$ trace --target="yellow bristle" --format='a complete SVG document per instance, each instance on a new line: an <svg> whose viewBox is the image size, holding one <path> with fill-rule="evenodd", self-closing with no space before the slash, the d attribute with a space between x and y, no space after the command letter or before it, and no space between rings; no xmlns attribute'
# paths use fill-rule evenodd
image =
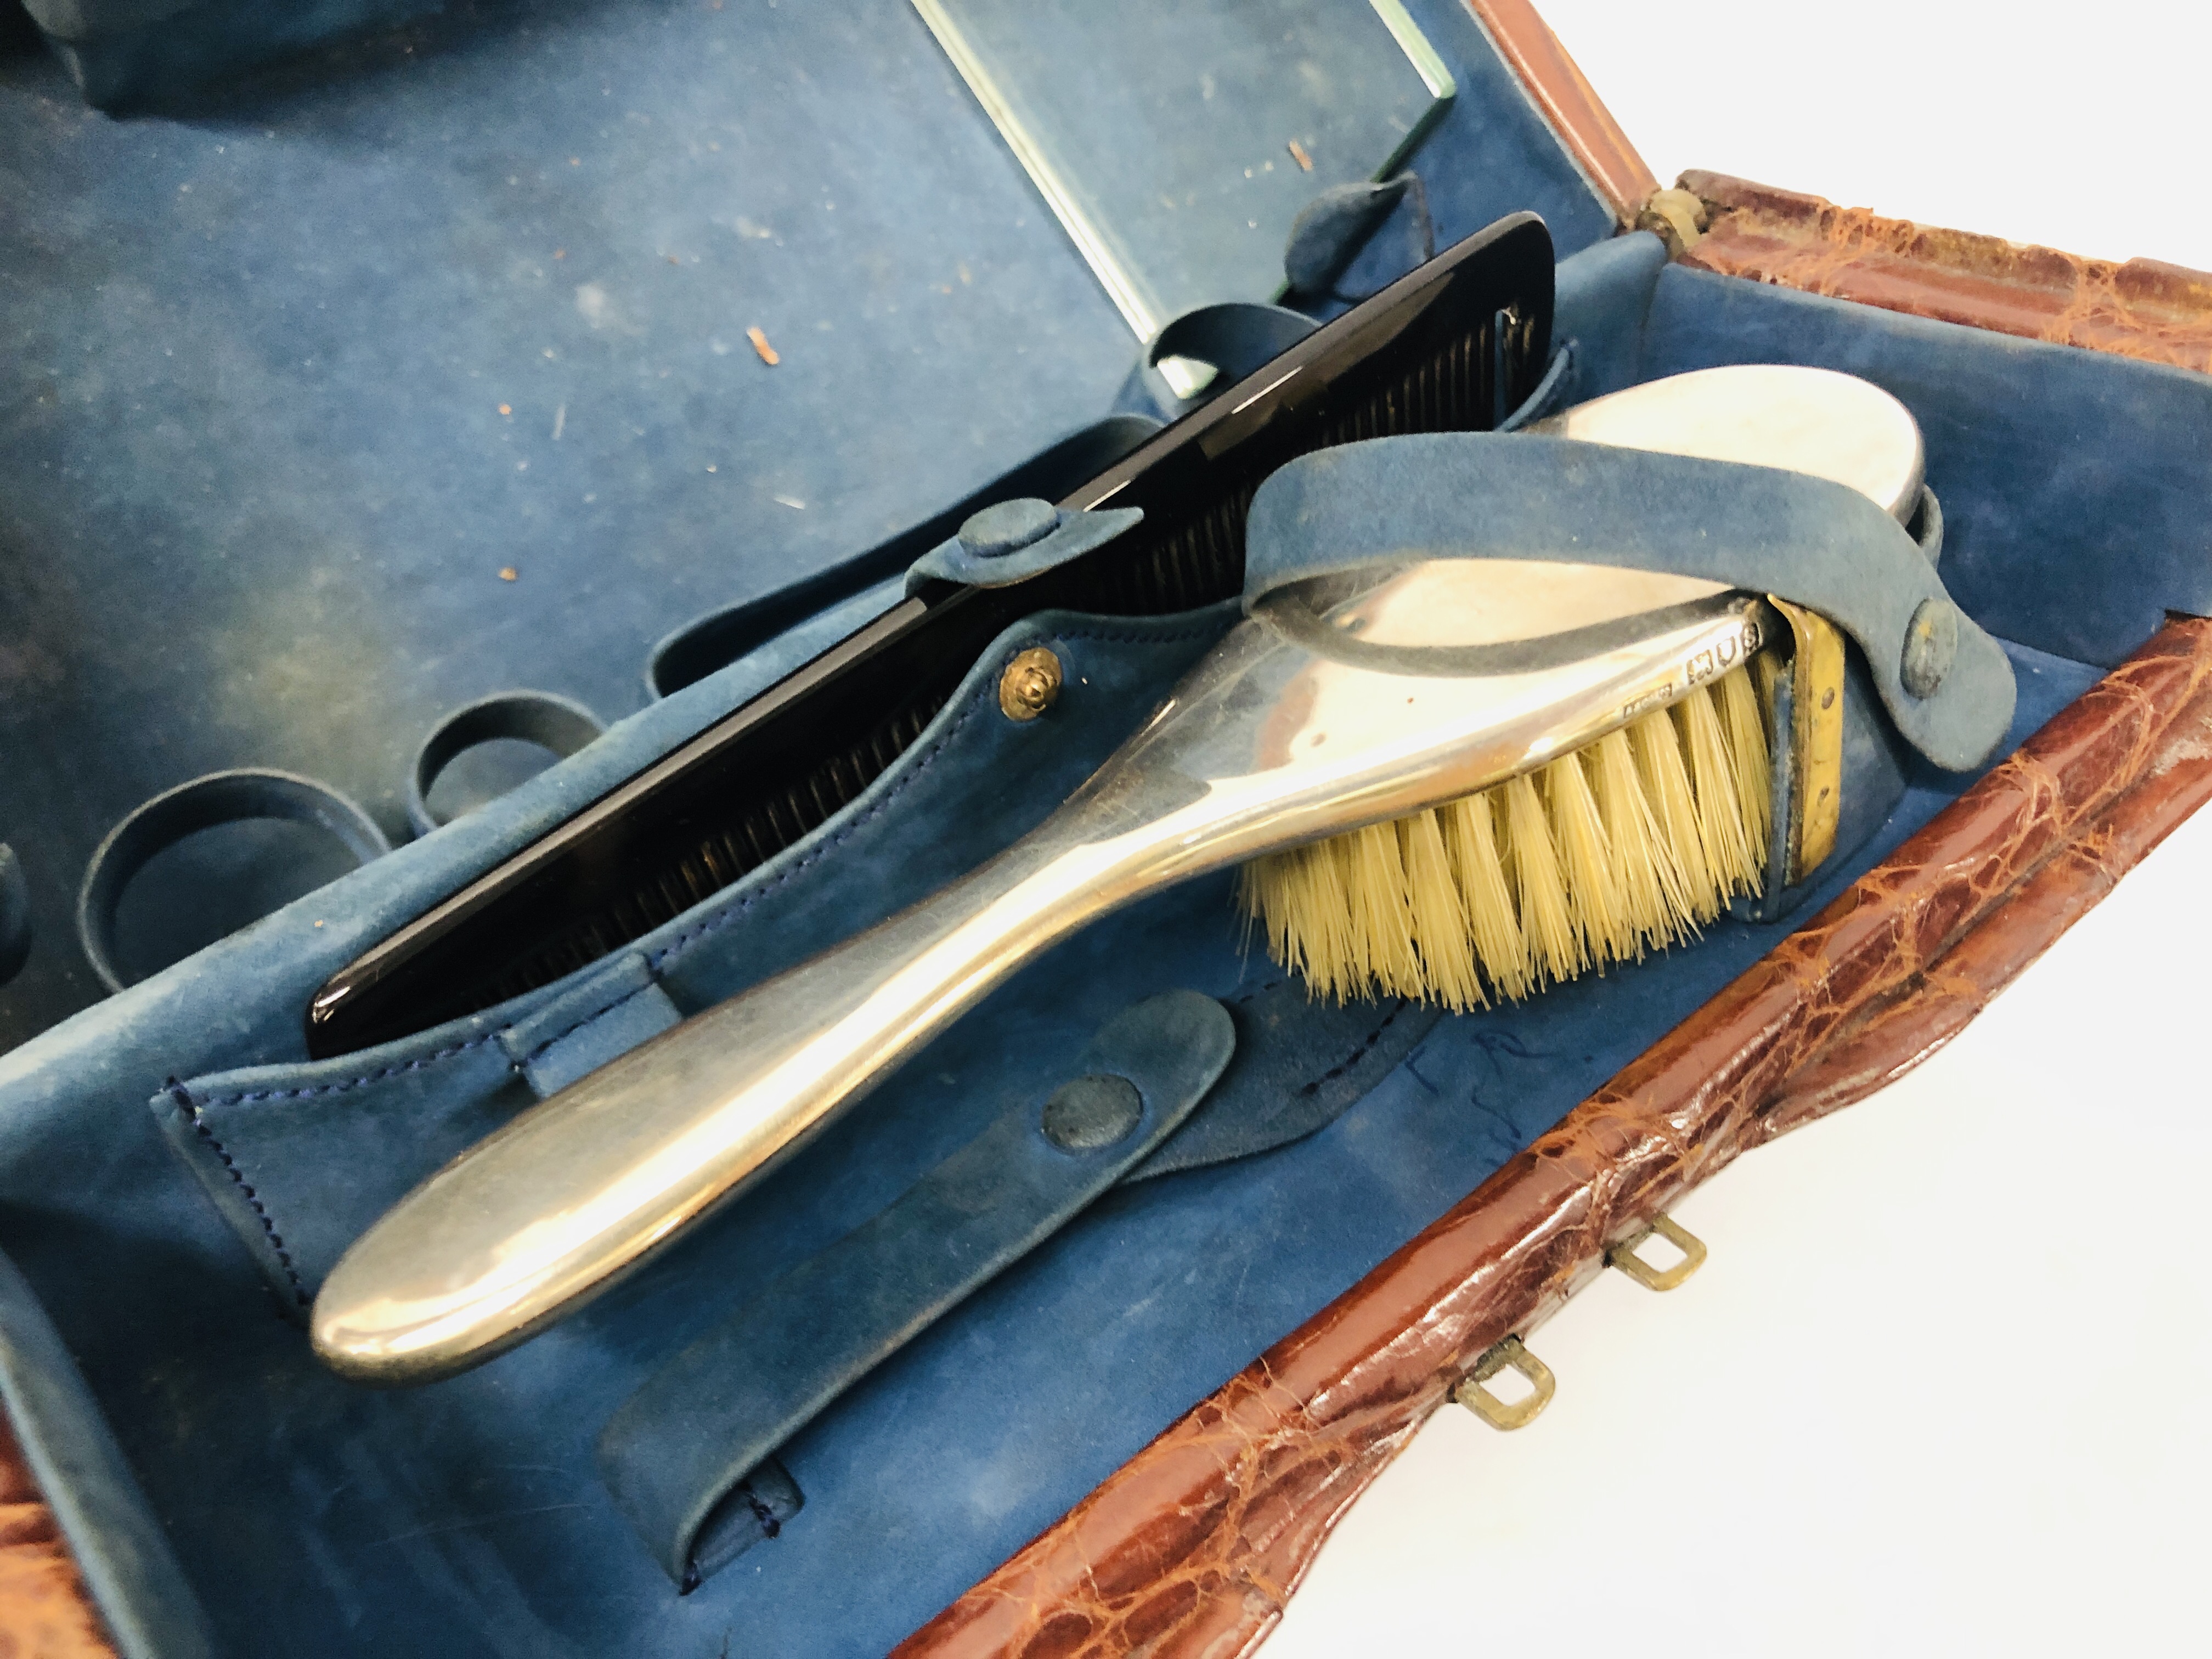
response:
<svg viewBox="0 0 2212 1659"><path fill-rule="evenodd" d="M1345 854L1345 874L1352 921L1352 968L1356 982L1365 981L1386 994L1419 995L1422 987L1419 959L1414 948L1406 875L1394 824L1370 825L1334 841Z"/></svg>
<svg viewBox="0 0 2212 1659"><path fill-rule="evenodd" d="M1741 797L1721 718L1709 688L1698 687L1675 706L1681 721L1697 800L1700 837L1723 902L1733 893L1754 890L1759 872L1751 856L1740 805Z"/></svg>
<svg viewBox="0 0 2212 1659"><path fill-rule="evenodd" d="M1663 709L1644 716L1627 727L1647 799L1667 844L1673 849L1690 902L1692 921L1700 922L1715 918L1720 908L1714 877L1704 850L1690 780L1671 714Z"/></svg>
<svg viewBox="0 0 2212 1659"><path fill-rule="evenodd" d="M1305 978L1310 994L1345 1000L1359 994L1362 988L1348 974L1350 902L1340 875L1339 856L1332 843L1323 841L1264 860L1274 866L1279 875L1274 889L1284 908L1279 921L1270 927L1271 954L1279 964Z"/></svg>
<svg viewBox="0 0 2212 1659"><path fill-rule="evenodd" d="M1542 774L1555 852L1558 856L1571 915L1582 951L1591 965L1601 969L1613 960L1626 960L1635 952L1635 940L1627 921L1625 903L1618 891L1609 841L1582 760L1571 753L1547 766Z"/></svg>
<svg viewBox="0 0 2212 1659"><path fill-rule="evenodd" d="M1526 951L1496 832L1495 791L1451 802L1440 811L1477 961L1491 986L1500 996L1518 1000L1532 989Z"/></svg>
<svg viewBox="0 0 2212 1659"><path fill-rule="evenodd" d="M1739 791L1739 802L1747 841L1759 869L1764 873L1769 855L1771 825L1771 756L1762 711L1747 668L1740 667L1723 677L1720 684L1720 702Z"/></svg>
<svg viewBox="0 0 2212 1659"><path fill-rule="evenodd" d="M1524 774L1504 785L1508 851L1515 874L1522 934L1529 958L1532 979L1538 983L1571 977L1588 965L1569 909L1570 906L1544 809L1533 781Z"/></svg>
<svg viewBox="0 0 2212 1659"><path fill-rule="evenodd" d="M1262 855L1240 869L1236 901L1244 917L1242 945L1248 952L1255 929L1264 934L1267 956L1292 973L1304 972L1304 945L1292 913L1287 875L1297 855L1295 852Z"/></svg>
<svg viewBox="0 0 2212 1659"><path fill-rule="evenodd" d="M1692 907L1678 863L1657 822L1637 772L1633 751L1626 731L1614 731L1595 746L1595 791L1599 811L1609 835L1615 883L1636 936L1634 957L1640 960L1648 945L1665 945L1687 935L1694 927Z"/></svg>
<svg viewBox="0 0 2212 1659"><path fill-rule="evenodd" d="M1305 979L1311 995L1346 1000L1378 994L1425 998L1459 1012L1522 998L1548 984L1691 938L1738 892L1760 890L1769 836L1770 761L1759 697L1746 670L1740 669L1539 770L1430 811L1255 860L1239 889L1248 930L1261 929L1273 960Z"/></svg>
<svg viewBox="0 0 2212 1659"><path fill-rule="evenodd" d="M1427 994L1455 1012L1486 1005L1472 949L1468 921L1453 873L1440 819L1436 812L1422 812L1400 821L1401 852L1407 878L1408 906Z"/></svg>
<svg viewBox="0 0 2212 1659"><path fill-rule="evenodd" d="M1255 859L1239 867L1233 903L1243 919L1239 949L1248 956L1255 927L1266 933L1268 956L1281 963L1293 944L1280 935L1282 912L1275 866L1279 855L1267 854Z"/></svg>

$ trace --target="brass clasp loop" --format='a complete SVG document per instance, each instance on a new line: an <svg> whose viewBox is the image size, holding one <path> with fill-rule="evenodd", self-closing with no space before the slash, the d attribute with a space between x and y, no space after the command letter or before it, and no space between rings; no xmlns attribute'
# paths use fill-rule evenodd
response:
<svg viewBox="0 0 2212 1659"><path fill-rule="evenodd" d="M1453 1389L1451 1398L1496 1429L1508 1431L1525 1426L1543 1411L1555 1393L1556 1379L1549 1368L1526 1349L1517 1336L1509 1335L1486 1351L1466 1377ZM1530 1383L1532 1392L1516 1401L1506 1402L1483 1386L1487 1381L1509 1367L1516 1371Z"/></svg>
<svg viewBox="0 0 2212 1659"><path fill-rule="evenodd" d="M1682 1285L1704 1264L1709 1252L1705 1244L1668 1216L1662 1213L1650 1224L1614 1247L1607 1255L1607 1264L1619 1269L1642 1285L1655 1291L1668 1291ZM1682 1253L1682 1259L1666 1270L1656 1269L1637 1255L1637 1249L1655 1235L1664 1239Z"/></svg>

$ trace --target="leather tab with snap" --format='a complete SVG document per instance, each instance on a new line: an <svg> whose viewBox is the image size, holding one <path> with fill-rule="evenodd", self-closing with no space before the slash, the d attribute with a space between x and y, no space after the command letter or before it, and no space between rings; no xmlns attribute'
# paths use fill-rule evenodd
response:
<svg viewBox="0 0 2212 1659"><path fill-rule="evenodd" d="M905 592L913 597L932 580L988 588L1013 586L1103 546L1142 521L1142 508L1068 509L1041 501L1024 498L997 503L970 516L958 533L926 553L908 570Z"/></svg>
<svg viewBox="0 0 2212 1659"><path fill-rule="evenodd" d="M872 1220L769 1285L702 1338L669 1359L615 1412L599 1439L598 1464L609 1489L670 1577L687 1589L736 1553L714 1546L745 1531L722 1524L726 1505L749 1503L747 1481L788 1438L915 1335L1070 1220L1176 1130L1231 1061L1236 1028L1219 1001L1192 991L1176 991L1143 1000L1107 1022L1054 1087L1023 1097Z"/></svg>

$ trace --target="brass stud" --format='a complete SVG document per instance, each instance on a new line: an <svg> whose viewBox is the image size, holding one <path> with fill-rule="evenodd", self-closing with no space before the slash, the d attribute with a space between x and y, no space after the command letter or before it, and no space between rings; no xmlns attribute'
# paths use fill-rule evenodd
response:
<svg viewBox="0 0 2212 1659"><path fill-rule="evenodd" d="M1036 647L1025 649L1014 657L1003 672L999 686L999 706L1008 719L1024 722L1036 718L1054 703L1064 683L1063 667L1055 653L1048 648Z"/></svg>
<svg viewBox="0 0 2212 1659"><path fill-rule="evenodd" d="M1656 1291L1668 1291L1682 1284L1703 1265L1709 1253L1705 1243L1663 1213L1646 1227L1608 1251L1606 1261L1647 1288ZM1656 1269L1636 1255L1637 1249L1654 1235L1663 1237L1682 1254L1682 1259L1668 1269Z"/></svg>
<svg viewBox="0 0 2212 1659"><path fill-rule="evenodd" d="M1517 1337L1510 1335L1486 1350L1467 1376L1453 1389L1451 1397L1494 1428L1505 1432L1528 1425L1546 1408L1555 1392L1556 1380L1551 1370L1527 1350ZM1509 1367L1521 1374L1531 1385L1531 1394L1511 1403L1500 1399L1482 1385Z"/></svg>

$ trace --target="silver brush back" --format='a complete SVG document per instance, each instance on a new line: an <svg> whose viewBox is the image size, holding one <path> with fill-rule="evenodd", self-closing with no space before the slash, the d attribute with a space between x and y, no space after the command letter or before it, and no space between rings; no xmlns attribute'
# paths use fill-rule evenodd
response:
<svg viewBox="0 0 2212 1659"><path fill-rule="evenodd" d="M1589 743L1748 657L1776 626L1764 601L1700 580L1592 568L1441 562L1292 584L1237 626L1137 733L1046 823L998 857L919 905L659 1036L520 1116L427 1181L352 1247L323 1286L313 1315L314 1347L337 1370L368 1382L426 1381L486 1359L575 1308L696 1217L772 1167L1021 965L1098 915L1168 885L1255 856L1423 810L1496 784Z"/></svg>
<svg viewBox="0 0 2212 1659"><path fill-rule="evenodd" d="M367 1383L425 1382L483 1361L571 1312L706 1212L771 1169L1022 964L1102 914L1200 873L1435 808L1547 765L1726 675L1784 629L1765 599L1699 580L1590 566L1440 561L1370 568L1281 587L1258 604L1093 777L1030 836L920 904L664 1034L526 1112L427 1180L354 1244L324 1284L312 1316L314 1349L336 1370ZM1761 385L1730 412L1732 369L1676 378L1583 406L1621 430L1578 432L1571 410L1563 433L1753 462L1814 453L1824 406L1834 450L1856 456L1844 480L1904 519L1920 489L1921 443L1909 413L1879 390L1822 371L1760 369ZM1686 446L1665 442L1670 399L1697 438ZM1778 396L1803 409L1785 422L1762 417Z"/></svg>

